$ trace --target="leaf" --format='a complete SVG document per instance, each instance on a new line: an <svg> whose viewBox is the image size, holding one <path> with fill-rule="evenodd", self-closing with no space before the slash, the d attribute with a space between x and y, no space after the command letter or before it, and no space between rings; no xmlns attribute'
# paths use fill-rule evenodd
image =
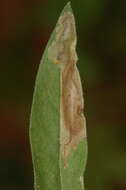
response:
<svg viewBox="0 0 126 190"><path fill-rule="evenodd" d="M81 83L79 73L76 64L77 60L76 49L76 31L74 18L70 3L68 3L63 10L55 28L48 43L43 55L39 68L35 85L30 122L30 138L33 162L34 172L35 190L84 190L83 180L83 176L85 168L87 156L87 150L86 127L85 118L83 114L83 97Z"/></svg>

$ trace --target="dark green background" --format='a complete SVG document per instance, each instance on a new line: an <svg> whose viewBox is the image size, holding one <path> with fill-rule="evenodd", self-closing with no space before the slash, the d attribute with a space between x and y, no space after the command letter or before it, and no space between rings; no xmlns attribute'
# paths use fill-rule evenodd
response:
<svg viewBox="0 0 126 190"><path fill-rule="evenodd" d="M72 0L72 6L74 10L76 21L78 37L78 44L77 48L79 59L78 65L82 79L85 101L85 113L87 120L88 146L89 146L88 162L85 177L85 182L86 190L126 190L126 0ZM0 5L0 190L33 190L33 174L28 132L29 124L29 117L35 78L38 67L43 51L60 13L67 1L59 0L1 0Z"/></svg>

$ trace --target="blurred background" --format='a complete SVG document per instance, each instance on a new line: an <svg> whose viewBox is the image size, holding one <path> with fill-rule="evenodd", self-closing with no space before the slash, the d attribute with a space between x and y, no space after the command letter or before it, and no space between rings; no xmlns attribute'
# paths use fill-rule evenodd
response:
<svg viewBox="0 0 126 190"><path fill-rule="evenodd" d="M71 0L72 6L74 10L76 21L78 37L78 44L77 48L79 59L78 65L80 72L83 85L85 101L85 113L87 120L88 146L89 150L87 167L85 175L85 182L86 190L126 190L126 1L124 0ZM28 133L29 127L29 118L35 79L40 60L45 46L54 27L61 11L67 1L65 0L26 0L0 0L0 57L1 61L0 68L0 190L33 190L33 173Z"/></svg>

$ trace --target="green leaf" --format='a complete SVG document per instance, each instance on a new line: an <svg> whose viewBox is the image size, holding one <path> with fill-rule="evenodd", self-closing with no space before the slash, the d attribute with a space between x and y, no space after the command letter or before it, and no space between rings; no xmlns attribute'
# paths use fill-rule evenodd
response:
<svg viewBox="0 0 126 190"><path fill-rule="evenodd" d="M55 28L48 43L43 55L39 68L36 80L30 122L30 138L33 162L34 172L35 190L83 190L83 176L85 168L87 156L86 124L84 115L83 114L83 97L81 83L78 71L76 65L77 60L76 49L76 31L74 18L70 3L68 3L63 10Z"/></svg>

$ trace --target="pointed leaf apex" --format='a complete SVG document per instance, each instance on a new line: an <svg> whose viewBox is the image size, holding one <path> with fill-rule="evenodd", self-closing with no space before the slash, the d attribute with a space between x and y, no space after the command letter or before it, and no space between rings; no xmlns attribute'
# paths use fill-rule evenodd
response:
<svg viewBox="0 0 126 190"><path fill-rule="evenodd" d="M70 0L65 6L63 10L63 12L68 12L66 11L73 12L72 9Z"/></svg>

